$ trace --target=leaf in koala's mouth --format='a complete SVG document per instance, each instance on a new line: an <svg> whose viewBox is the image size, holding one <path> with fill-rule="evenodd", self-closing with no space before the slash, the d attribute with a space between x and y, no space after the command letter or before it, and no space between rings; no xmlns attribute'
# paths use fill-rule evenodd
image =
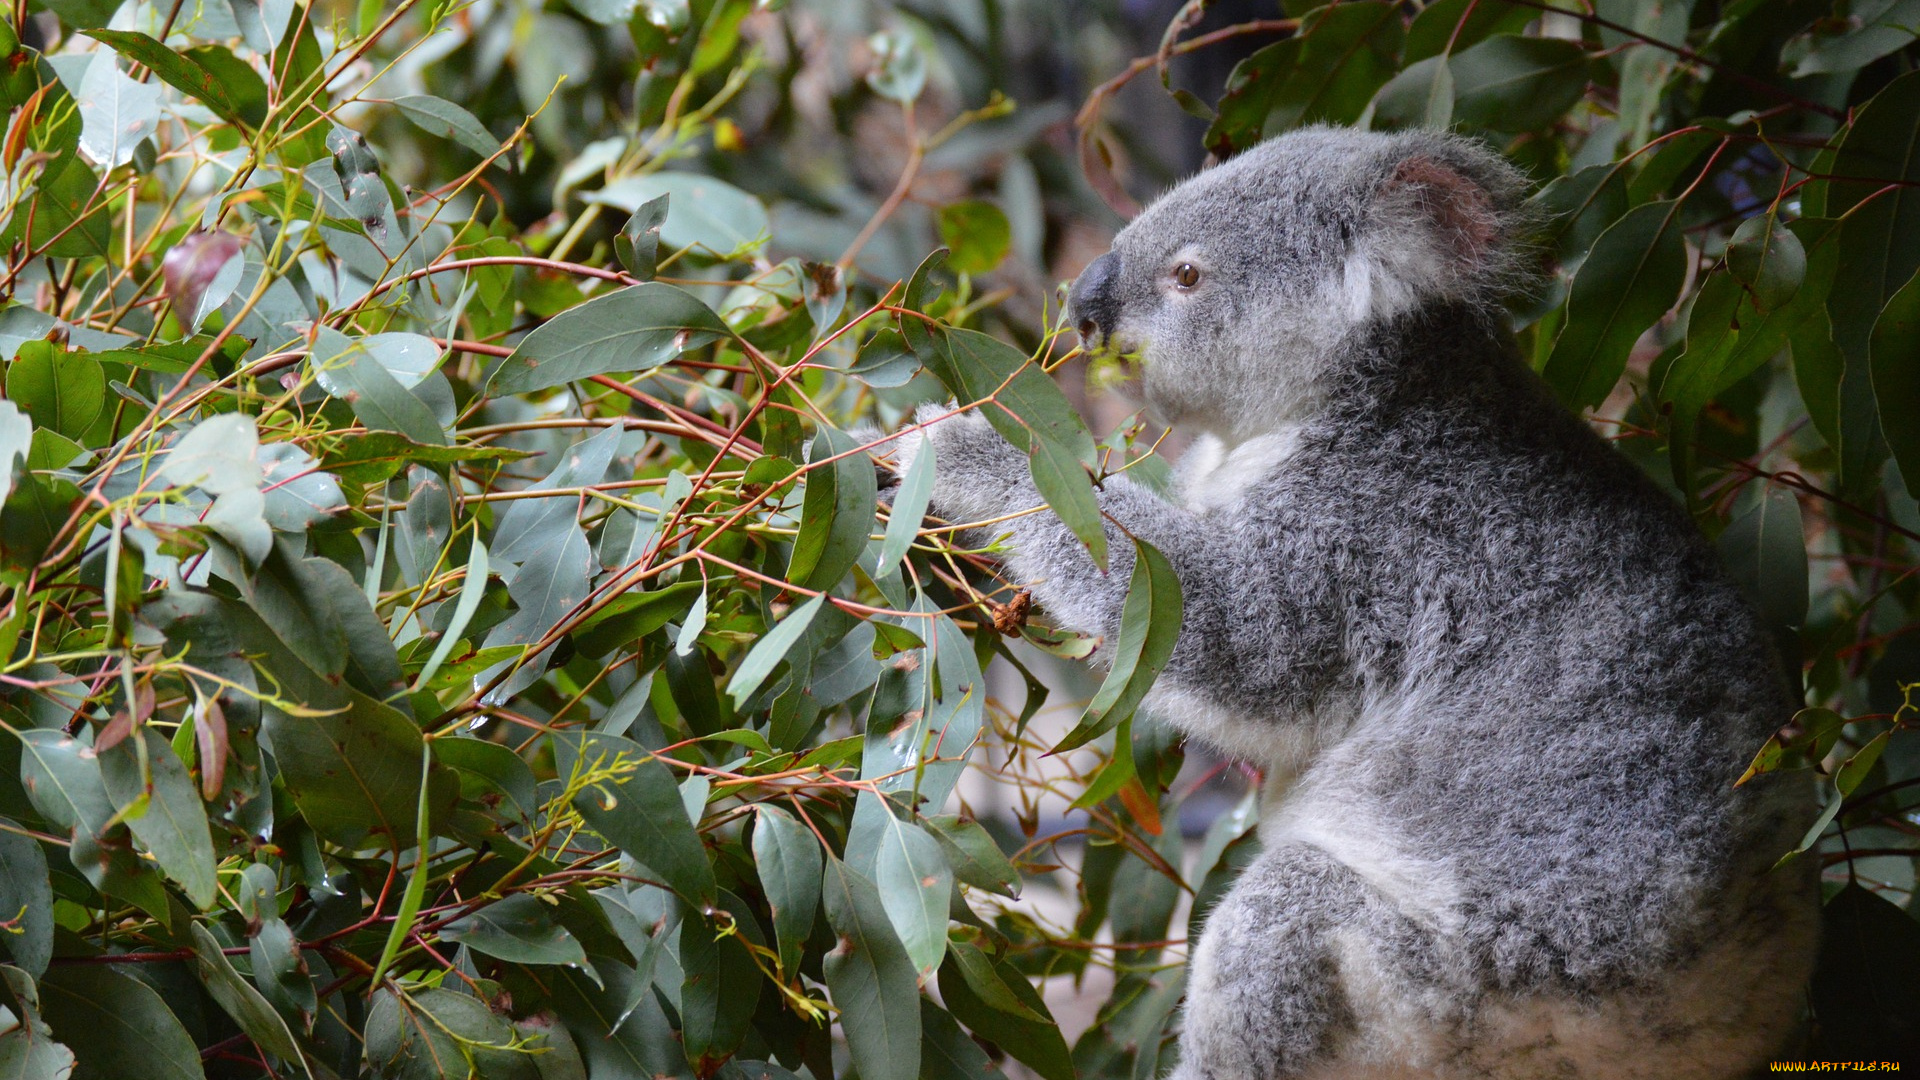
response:
<svg viewBox="0 0 1920 1080"><path fill-rule="evenodd" d="M1088 365L1087 377L1090 388L1108 390L1120 386L1138 375L1143 365L1141 351L1137 349L1124 352L1110 346L1109 339L1098 347L1087 349Z"/></svg>

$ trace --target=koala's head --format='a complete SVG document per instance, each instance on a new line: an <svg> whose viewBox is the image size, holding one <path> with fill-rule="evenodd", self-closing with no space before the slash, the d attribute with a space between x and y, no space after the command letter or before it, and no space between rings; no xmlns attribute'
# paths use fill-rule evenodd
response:
<svg viewBox="0 0 1920 1080"><path fill-rule="evenodd" d="M1379 133L1316 127L1277 137L1182 183L1159 198L1116 237L1111 251L1092 262L1071 288L1070 315L1089 346L1139 354L1146 402L1166 422L1187 424L1234 439L1257 434L1310 408L1339 344L1368 324L1438 303L1493 304L1514 278L1514 241L1522 226L1523 178L1497 154L1467 140L1435 132Z"/></svg>

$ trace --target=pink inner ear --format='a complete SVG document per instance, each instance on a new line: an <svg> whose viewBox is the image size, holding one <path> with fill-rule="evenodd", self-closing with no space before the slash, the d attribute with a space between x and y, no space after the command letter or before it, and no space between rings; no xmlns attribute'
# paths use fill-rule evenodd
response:
<svg viewBox="0 0 1920 1080"><path fill-rule="evenodd" d="M1461 256L1476 261L1495 243L1499 235L1499 224L1488 195L1478 184L1451 168L1425 155L1414 155L1400 162L1387 185L1388 191L1402 190L1409 194L1446 237L1459 245Z"/></svg>

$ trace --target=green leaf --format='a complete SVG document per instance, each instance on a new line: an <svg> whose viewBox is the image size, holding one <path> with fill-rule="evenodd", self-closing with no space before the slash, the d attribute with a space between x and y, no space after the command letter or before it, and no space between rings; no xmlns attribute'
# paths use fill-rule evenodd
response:
<svg viewBox="0 0 1920 1080"><path fill-rule="evenodd" d="M683 624L675 638L674 651L681 656L688 656L696 646L699 635L706 627L708 612L708 592L703 581L698 595L684 617Z"/></svg>
<svg viewBox="0 0 1920 1080"><path fill-rule="evenodd" d="M507 896L445 926L440 932L443 939L464 945L483 954L516 963L576 966L590 979L598 983L599 979L580 944L568 930L558 922L556 909L536 896L523 893ZM436 745L436 750L448 740L443 740Z"/></svg>
<svg viewBox="0 0 1920 1080"><path fill-rule="evenodd" d="M957 879L970 886L987 890L1009 898L1019 898L1022 880L1018 871L1008 859L990 833L976 821L955 815L939 815L924 819L926 828L941 844Z"/></svg>
<svg viewBox="0 0 1920 1080"><path fill-rule="evenodd" d="M112 202L95 198L102 181L74 152L43 162L33 197L25 206L16 209L10 221L0 228L0 246L9 246L23 237L37 251L57 258L81 258L108 255L113 220ZM63 93L58 100L63 103L67 100Z"/></svg>
<svg viewBox="0 0 1920 1080"><path fill-rule="evenodd" d="M828 590L840 582L865 552L873 525L876 481L873 463L867 453L857 451L858 439L823 424L812 445L811 461L822 462L838 457L829 464L815 465L807 469L800 531L795 538L787 573L788 580L807 589Z"/></svg>
<svg viewBox="0 0 1920 1080"><path fill-rule="evenodd" d="M1772 214L1762 214L1744 221L1731 237L1726 254L1727 267L1734 277L1751 290L1760 310L1765 311L1787 304L1799 290L1807 269L1806 253L1798 237Z"/></svg>
<svg viewBox="0 0 1920 1080"><path fill-rule="evenodd" d="M933 441L923 432L908 437L919 443L911 463L894 494L889 520L876 562L873 577L878 578L888 575L906 554L917 537L929 505L935 473L936 450Z"/></svg>
<svg viewBox="0 0 1920 1080"><path fill-rule="evenodd" d="M279 913L277 876L271 867L254 862L244 868L238 895L240 913L247 920L249 957L253 978L260 991L283 1015L296 1017L316 1012L317 995L298 941Z"/></svg>
<svg viewBox="0 0 1920 1080"><path fill-rule="evenodd" d="M866 76L867 85L882 98L908 105L920 96L927 78L927 60L914 36L905 30L891 30L874 34L868 40L868 48L873 58L873 64Z"/></svg>
<svg viewBox="0 0 1920 1080"><path fill-rule="evenodd" d="M1897 1061L1912 1054L1915 1015L1920 1015L1920 983L1914 976L1920 969L1920 928L1912 914L1851 879L1827 902L1822 912L1822 946L1809 991L1820 1022L1822 1044L1809 1054L1843 1056L1849 1059Z"/></svg>
<svg viewBox="0 0 1920 1080"><path fill-rule="evenodd" d="M727 690L737 708L751 697L800 639L823 606L825 598L824 594L815 596L792 610L776 625L758 640L743 659L729 682Z"/></svg>
<svg viewBox="0 0 1920 1080"><path fill-rule="evenodd" d="M263 705L264 720L286 788L315 832L334 843L361 848L370 837L383 836L382 845L400 851L415 837L420 768L424 749L418 727L400 712L360 692L322 677L274 634L253 611L237 603L222 600L217 607L239 643L260 657L259 665L274 677L285 697ZM435 805L446 805L458 788L454 776L443 772L435 774Z"/></svg>
<svg viewBox="0 0 1920 1080"><path fill-rule="evenodd" d="M995 1044L1047 1080L1075 1080L1075 1068L1065 1042L1044 1002L1024 975L1004 964L991 964L986 974L997 980L1004 993L1021 1007L1018 1012L994 1007L974 988L963 965L963 953L980 954L976 946L955 942L939 972L940 994L952 1015L977 1036ZM979 964L969 964L983 989L1005 1003L978 971ZM1028 1014L1044 1018L1035 1021Z"/></svg>
<svg viewBox="0 0 1920 1080"><path fill-rule="evenodd" d="M1011 227L1005 214L992 202L970 199L948 204L940 209L937 220L941 242L951 250L950 264L956 272L976 275L986 273L998 266L1010 251L1012 240Z"/></svg>
<svg viewBox="0 0 1920 1080"><path fill-rule="evenodd" d="M138 1077L142 1080L204 1080L198 1049L180 1022L156 992L143 983L107 965L53 967L41 981L42 1010L56 1037L72 1049L79 1063L75 1076L105 1078Z"/></svg>
<svg viewBox="0 0 1920 1080"><path fill-rule="evenodd" d="M704 591L704 583L698 580L677 582L659 589L628 591L586 621L573 635L576 646L587 656L602 656L653 633L669 623L686 617L692 605Z"/></svg>
<svg viewBox="0 0 1920 1080"><path fill-rule="evenodd" d="M1095 564L1104 569L1108 560L1104 523L1091 484L1091 479L1074 447L1050 440L1035 438L1029 459L1029 470L1037 490L1061 521L1087 546Z"/></svg>
<svg viewBox="0 0 1920 1080"><path fill-rule="evenodd" d="M1841 218L1839 260L1827 301L1832 341L1845 361L1840 396L1857 423L1856 455L1850 462L1842 451L1843 490L1855 495L1866 492L1886 454L1874 409L1861 406L1871 394L1871 331L1888 302L1920 269L1920 72L1909 71L1895 79L1856 112L1830 168L1836 179L1826 182L1826 214Z"/></svg>
<svg viewBox="0 0 1920 1080"><path fill-rule="evenodd" d="M1868 365L1850 362L1835 340L1830 311L1821 310L1802 322L1790 337L1795 379L1811 421L1836 456L1840 490L1855 493L1874 490L1879 484L1878 472L1887 449L1880 430Z"/></svg>
<svg viewBox="0 0 1920 1080"><path fill-rule="evenodd" d="M32 422L12 400L0 400L0 503L4 503L13 490L14 463L27 457L33 445L34 428Z"/></svg>
<svg viewBox="0 0 1920 1080"><path fill-rule="evenodd" d="M370 985L381 987L383 978L409 940L424 899L426 885L432 874L430 867L431 835L429 824L430 781L433 761L431 743L425 743L421 760L415 820L416 832L414 839L415 860L382 950L368 978ZM398 871L400 844L394 844L394 873Z"/></svg>
<svg viewBox="0 0 1920 1080"><path fill-rule="evenodd" d="M804 944L812 929L820 895L823 856L819 840L787 812L768 803L758 803L752 842L754 863L771 910L780 960L780 970L786 977L797 971Z"/></svg>
<svg viewBox="0 0 1920 1080"><path fill-rule="evenodd" d="M638 206L622 227L614 242L616 253L628 273L643 280L652 279L656 272L661 233L668 212L669 195L663 194Z"/></svg>
<svg viewBox="0 0 1920 1080"><path fill-rule="evenodd" d="M1652 381L1656 398L1670 404L1669 449L1676 483L1690 495L1695 481L1693 437L1697 419L1715 396L1732 387L1779 353L1799 328L1824 312L1825 294L1838 253L1829 220L1805 219L1791 224L1798 245L1801 233L1813 247L1813 258L1792 299L1766 313L1755 307L1755 298L1729 273L1710 275L1693 302L1687 323L1685 350L1663 369L1656 367Z"/></svg>
<svg viewBox="0 0 1920 1080"><path fill-rule="evenodd" d="M1573 280L1565 324L1541 373L1563 402L1575 410L1599 405L1611 391L1624 370L1630 352L1640 335L1675 304L1686 270L1686 254L1676 202L1662 201L1636 207L1601 234Z"/></svg>
<svg viewBox="0 0 1920 1080"><path fill-rule="evenodd" d="M490 549L492 557L504 563L522 564L552 554L561 533L574 526L579 508L579 496L575 492L548 498L516 500L498 517ZM612 426L556 455L557 461L545 479L523 490L529 492L579 487L600 484L605 477L622 433Z"/></svg>
<svg viewBox="0 0 1920 1080"><path fill-rule="evenodd" d="M698 1075L708 1075L739 1048L751 1031L751 1023L762 989L762 977L743 939L759 944L759 933L751 912L738 898L723 892L720 899L733 924L732 932L722 934L718 920L692 911L682 916L677 952L684 975L680 996L683 1050Z"/></svg>
<svg viewBox="0 0 1920 1080"><path fill-rule="evenodd" d="M1581 43L1565 39L1502 34L1491 38L1449 59L1454 85L1453 119L1459 123L1505 132L1522 132L1548 126L1580 99L1590 78L1591 63Z"/></svg>
<svg viewBox="0 0 1920 1080"><path fill-rule="evenodd" d="M39 842L21 832L13 822L0 818L0 920L9 923L6 933L0 935L0 952L19 968L36 978L44 973L52 955L54 930L53 903L47 860Z"/></svg>
<svg viewBox="0 0 1920 1080"><path fill-rule="evenodd" d="M770 231L767 211L757 198L721 180L708 176L685 172L659 172L644 176L624 179L582 196L585 201L613 206L631 213L664 195L669 198L667 215L659 230L661 242L673 249L695 248L723 258L757 243Z"/></svg>
<svg viewBox="0 0 1920 1080"><path fill-rule="evenodd" d="M994 963L976 945L956 943L953 952L953 959L962 975L967 987L983 1004L1012 1016L1043 1023L1050 1022L1050 1017L1031 1008L1009 988L996 971Z"/></svg>
<svg viewBox="0 0 1920 1080"><path fill-rule="evenodd" d="M1468 49L1494 34L1518 34L1538 15L1538 11L1502 0L1437 0L1424 6L1408 25L1402 59L1408 67L1427 58Z"/></svg>
<svg viewBox="0 0 1920 1080"><path fill-rule="evenodd" d="M428 133L450 140L485 158L500 152L500 143L472 113L449 101L430 95L405 95L391 101L399 112L415 125Z"/></svg>
<svg viewBox="0 0 1920 1080"><path fill-rule="evenodd" d="M1262 139L1312 122L1350 123L1359 118L1372 96L1395 72L1403 34L1402 17L1393 4L1374 0L1323 5L1303 17L1297 35L1259 50L1235 67L1219 104L1217 117L1203 139L1207 148L1219 157L1231 156Z"/></svg>
<svg viewBox="0 0 1920 1080"><path fill-rule="evenodd" d="M1089 549L1097 565L1106 566L1106 537L1092 493L1090 476L1081 466L1094 462L1094 440L1058 386L1023 354L1004 343L976 331L938 327L929 330L921 320L903 316L900 324L905 338L923 362L962 403L988 402L980 411L1008 442L1030 453L1030 470L1041 494Z"/></svg>
<svg viewBox="0 0 1920 1080"><path fill-rule="evenodd" d="M22 783L36 810L59 828L71 830L70 862L101 892L130 901L149 913L164 918L169 908L166 893L157 875L134 853L127 826L114 822L115 810L102 781L98 761L89 747L53 728L20 731Z"/></svg>
<svg viewBox="0 0 1920 1080"><path fill-rule="evenodd" d="M583 974L568 968L553 969L552 979L542 979L553 996L554 1009L574 1032L591 1077L688 1077L692 1075L677 1044L677 1033L669 1024L652 989L623 964L603 964L604 990L587 982Z"/></svg>
<svg viewBox="0 0 1920 1080"><path fill-rule="evenodd" d="M1824 760L1842 733L1848 721L1837 713L1829 709L1815 707L1800 710L1791 721L1792 735L1776 732L1761 749L1745 774L1736 781L1736 787L1758 774L1784 768L1806 768L1815 766Z"/></svg>
<svg viewBox="0 0 1920 1080"><path fill-rule="evenodd" d="M1682 178L1692 179L1692 167L1710 151L1721 146L1732 132L1724 122L1705 120L1694 130L1678 132L1662 140L1651 153L1641 155L1645 160L1637 175L1633 176L1628 185L1628 201L1635 205L1657 199L1669 193ZM1633 162L1620 162L1623 169L1631 169Z"/></svg>
<svg viewBox="0 0 1920 1080"><path fill-rule="evenodd" d="M1424 127L1444 130L1451 126L1456 90L1449 56L1438 55L1411 64L1380 89L1373 102L1372 128Z"/></svg>
<svg viewBox="0 0 1920 1080"><path fill-rule="evenodd" d="M513 1021L513 1027L524 1041L523 1048L530 1053L540 1080L588 1080L587 1067L577 1043L566 1027L560 1025L552 1012L541 1012Z"/></svg>
<svg viewBox="0 0 1920 1080"><path fill-rule="evenodd" d="M32 977L14 966L0 966L15 1006L19 1011L17 1026L0 1034L0 1076L12 1080L68 1080L75 1068L76 1060L71 1050L53 1039L51 1029L40 1015L38 990Z"/></svg>
<svg viewBox="0 0 1920 1080"><path fill-rule="evenodd" d="M1718 539L1722 559L1769 624L1779 627L1799 627L1806 618L1809 603L1807 551L1799 503L1790 489L1768 485L1759 504L1733 521Z"/></svg>
<svg viewBox="0 0 1920 1080"><path fill-rule="evenodd" d="M131 31L100 29L86 29L81 32L106 44L125 57L149 68L161 79L206 106L229 123L242 123L242 108L230 93L222 78L191 54L182 55L147 34Z"/></svg>
<svg viewBox="0 0 1920 1080"><path fill-rule="evenodd" d="M476 537L472 541L464 579L451 617L427 662L413 682L416 687L423 687L428 685L466 629L485 594L489 578L489 565L486 545ZM531 810L531 799L526 807Z"/></svg>
<svg viewBox="0 0 1920 1080"><path fill-rule="evenodd" d="M958 1025L951 1015L928 999L921 1000L922 1038L922 1080L995 1080L1003 1075L1000 1070L981 1048Z"/></svg>
<svg viewBox="0 0 1920 1080"><path fill-rule="evenodd" d="M294 443L268 443L260 448L257 459L263 471L263 518L272 528L285 532L298 533L344 509L345 505L339 482L319 468L316 460Z"/></svg>
<svg viewBox="0 0 1920 1080"><path fill-rule="evenodd" d="M462 795L470 799L480 799L491 793L503 796L511 806L501 808L502 812L517 812L520 820L532 822L540 805L534 774L524 759L510 747L476 738L443 738L436 740L435 758L460 774Z"/></svg>
<svg viewBox="0 0 1920 1080"><path fill-rule="evenodd" d="M317 329L312 359L316 376L323 389L348 403L356 416L369 430L394 431L422 445L445 445L448 439L426 403L409 391L375 349L373 338L355 339L323 325Z"/></svg>
<svg viewBox="0 0 1920 1080"><path fill-rule="evenodd" d="M202 985L249 1037L263 1050L296 1067L311 1080L314 1075L305 1060L288 1025L261 993L243 979L223 954L221 943L201 923L195 922L190 927L195 970Z"/></svg>
<svg viewBox="0 0 1920 1080"><path fill-rule="evenodd" d="M873 880L882 904L921 981L931 976L940 963L946 948L949 902L953 887L953 874L941 845L922 828L887 813L874 860Z"/></svg>
<svg viewBox="0 0 1920 1080"><path fill-rule="evenodd" d="M1882 432L1897 463L1909 494L1920 494L1920 272L1890 298L1876 321L1871 338L1871 376Z"/></svg>
<svg viewBox="0 0 1920 1080"><path fill-rule="evenodd" d="M651 873L700 911L712 906L717 896L713 870L700 836L689 820L672 772L643 747L626 739L600 733L571 733L556 740L557 760L562 778L585 775L601 776L574 797L571 804L593 830L650 869Z"/></svg>
<svg viewBox="0 0 1920 1080"><path fill-rule="evenodd" d="M1180 583L1170 564L1160 552L1145 541L1136 539L1134 566L1122 611L1120 631L1111 668L1078 724L1052 750L1057 754L1083 745L1128 720L1173 652L1182 621L1183 603Z"/></svg>
<svg viewBox="0 0 1920 1080"><path fill-rule="evenodd" d="M68 352L45 341L29 341L21 346L15 358L6 366L6 396L28 414L36 427L49 429L81 442L105 407L107 387L105 372L99 362L86 355Z"/></svg>
<svg viewBox="0 0 1920 1080"><path fill-rule="evenodd" d="M647 372L668 363L687 351L731 334L726 326L710 308L679 288L656 282L646 282L581 303L559 314L527 335L492 377L491 390L497 394L527 393L610 372Z"/></svg>
<svg viewBox="0 0 1920 1080"><path fill-rule="evenodd" d="M221 413L202 420L176 442L160 468L161 475L176 484L192 484L211 494L220 495L239 490L259 489L263 480L263 472L257 458L259 446L254 418L240 413Z"/></svg>
<svg viewBox="0 0 1920 1080"><path fill-rule="evenodd" d="M142 728L137 735L145 742L146 776L142 776L142 762L133 738L127 738L97 756L107 792L137 838L153 856L165 874L182 887L194 904L203 910L212 907L218 897L214 851L204 806L192 778L168 742L153 730ZM128 808L144 802L144 809L134 813Z"/></svg>
<svg viewBox="0 0 1920 1080"><path fill-rule="evenodd" d="M1846 7L1846 17L1818 18L1813 25L1781 46L1780 63L1797 79L1820 74L1853 73L1880 58L1900 50L1913 41L1920 26L1920 0L1857 0Z"/></svg>
<svg viewBox="0 0 1920 1080"><path fill-rule="evenodd" d="M375 995L365 1023L365 1055L381 1080L470 1080L479 1076L491 1080L539 1080L533 1057L520 1049L509 1049L516 1035L512 1024L475 997L445 989L433 988L411 991L404 1002L386 989Z"/></svg>
<svg viewBox="0 0 1920 1080"><path fill-rule="evenodd" d="M838 943L823 959L823 971L834 1004L838 1010L851 1059L863 1080L917 1080L921 1060L919 996L913 963L897 938L875 884L839 860L829 858L821 889L827 917Z"/></svg>
<svg viewBox="0 0 1920 1080"><path fill-rule="evenodd" d="M1592 165L1552 180L1530 198L1529 203L1540 218L1549 223L1541 238L1542 246L1571 271L1584 261L1599 236L1627 212L1631 205L1627 193L1629 173L1623 165L1609 162Z"/></svg>
<svg viewBox="0 0 1920 1080"><path fill-rule="evenodd" d="M1115 730L1114 753L1080 795L1070 804L1072 809L1085 809L1093 807L1117 794L1128 781L1138 779L1138 770L1133 754L1133 737L1130 718L1121 722Z"/></svg>
<svg viewBox="0 0 1920 1080"><path fill-rule="evenodd" d="M265 122L269 109L269 93L265 82L255 69L223 45L207 44L185 49L181 55L209 73L224 91L241 121L256 128Z"/></svg>
<svg viewBox="0 0 1920 1080"><path fill-rule="evenodd" d="M871 386L885 388L904 385L921 370L921 363L897 329L886 327L877 331L863 342L853 363L848 367L847 372Z"/></svg>
<svg viewBox="0 0 1920 1080"><path fill-rule="evenodd" d="M1843 762L1834 774L1834 786L1840 795L1849 796L1855 793L1882 756L1894 732L1892 728L1875 736Z"/></svg>
<svg viewBox="0 0 1920 1080"><path fill-rule="evenodd" d="M95 50L75 96L82 120L80 146L96 163L110 170L128 162L133 157L136 146L154 132L160 119L160 92L157 86L135 81L120 70L115 52L107 49Z"/></svg>

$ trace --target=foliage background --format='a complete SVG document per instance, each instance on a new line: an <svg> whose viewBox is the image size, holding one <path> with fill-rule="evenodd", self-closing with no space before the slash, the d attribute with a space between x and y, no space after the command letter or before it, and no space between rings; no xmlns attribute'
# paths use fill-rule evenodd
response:
<svg viewBox="0 0 1920 1080"><path fill-rule="evenodd" d="M1157 1076L1172 1064L1185 945L1256 843L1252 774L1199 762L1132 709L1168 646L1177 593L1141 558L1127 634L1109 644L1049 632L990 560L923 515L927 472L882 499L868 447L921 402L958 398L1026 445L1055 511L1092 537L1091 479L1119 467L1164 482L1157 439L1059 337L1057 291L1139 201L1202 161L1307 122L1449 125L1501 145L1539 184L1543 285L1513 307L1518 338L1550 384L1694 509L1805 671L1808 707L1754 765L1822 770L1828 811L1799 854L1827 866L1829 937L1801 1050L1834 1058L1901 1054L1920 1023L1920 939L1913 918L1920 741L1911 734L1920 461L1920 91L1911 0L1451 0L1303 5L924 0L906 4L665 0L296 3L291 0L19 0L0 32L4 391L0 419L0 916L0 1076L765 1077ZM1106 1003L1063 1035L1050 1010L1099 987ZM1090 653L1113 663L1092 702L1068 673ZM1224 791L1228 813L1181 813Z"/></svg>

